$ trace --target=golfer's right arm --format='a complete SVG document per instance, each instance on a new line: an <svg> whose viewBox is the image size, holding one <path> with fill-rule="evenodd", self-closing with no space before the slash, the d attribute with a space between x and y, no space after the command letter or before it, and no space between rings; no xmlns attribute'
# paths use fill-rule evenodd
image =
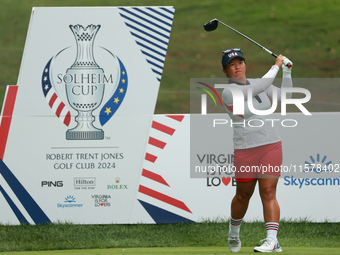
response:
<svg viewBox="0 0 340 255"><path fill-rule="evenodd" d="M283 62L282 59L282 55L279 55L276 59L275 63L267 73L260 79L254 79L250 80L250 85L242 86L235 84L228 84L226 88L224 89L222 94L222 98L225 104L230 105L234 104L233 103L233 98L234 94L238 93L242 93L245 101L248 99L248 89L252 89L252 96L255 96L263 92L269 88L269 87L273 82Z"/></svg>

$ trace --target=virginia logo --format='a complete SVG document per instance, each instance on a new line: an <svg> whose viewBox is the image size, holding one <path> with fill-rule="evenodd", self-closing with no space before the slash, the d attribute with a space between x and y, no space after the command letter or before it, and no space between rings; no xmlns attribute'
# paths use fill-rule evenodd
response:
<svg viewBox="0 0 340 255"><path fill-rule="evenodd" d="M104 126L116 112L121 105L126 95L128 84L128 76L124 65L121 60L107 49L102 47L94 48L94 40L101 26L91 24L85 28L80 25L69 25L76 41L76 58L72 64L67 65L70 61L72 47L65 48L58 53L49 60L44 69L42 76L42 89L48 104L58 118L68 127L72 122L72 115L69 106L79 113L74 119L76 123L75 127L66 131L66 140L99 140L104 139L104 131L98 125ZM99 124L94 125L95 119L92 112L100 107L99 118ZM95 49L98 55L98 58L106 67L100 67L94 57ZM106 102L102 107L101 105L104 98L106 98ZM69 103L67 106L66 101Z"/></svg>
<svg viewBox="0 0 340 255"><path fill-rule="evenodd" d="M228 186L230 183L231 185L232 186L236 186L236 182L234 178L235 177L207 177L207 187L216 187L221 185Z"/></svg>

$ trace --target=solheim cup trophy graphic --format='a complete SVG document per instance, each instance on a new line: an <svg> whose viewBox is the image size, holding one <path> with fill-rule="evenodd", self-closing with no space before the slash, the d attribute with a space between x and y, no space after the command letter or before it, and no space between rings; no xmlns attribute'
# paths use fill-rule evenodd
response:
<svg viewBox="0 0 340 255"><path fill-rule="evenodd" d="M121 106L127 92L128 86L128 76L126 68L120 58L107 49L103 47L94 47L94 40L97 33L101 26L92 24L85 27L78 25L68 25L71 30L76 40L76 58L71 66L70 54L72 54L74 47L66 47L61 50L48 61L43 70L41 81L42 90L47 103L57 117L68 127L73 124L72 119L73 117L76 123L76 128L66 130L66 140L104 140L104 131L94 126L95 125L104 126L113 116ZM98 57L101 61L102 68L97 64L94 58L94 53L97 48L99 49ZM74 118L71 113L70 107L77 111L78 115ZM102 101L105 99L104 88L107 95L108 99L102 106ZM104 69L109 72L104 74ZM96 110L98 114L92 114Z"/></svg>
<svg viewBox="0 0 340 255"><path fill-rule="evenodd" d="M105 85L103 77L104 73L103 69L99 67L94 58L93 51L93 46L95 37L101 25L95 25L91 24L85 28L80 25L70 25L70 28L75 37L77 45L77 55L74 63L66 72L66 77L69 77L65 81L67 99L72 108L78 111L78 114L75 118L77 124L76 128L70 129L66 132L66 140L99 140L104 139L104 131L93 126L95 118L92 114L93 111L100 106L103 98Z"/></svg>

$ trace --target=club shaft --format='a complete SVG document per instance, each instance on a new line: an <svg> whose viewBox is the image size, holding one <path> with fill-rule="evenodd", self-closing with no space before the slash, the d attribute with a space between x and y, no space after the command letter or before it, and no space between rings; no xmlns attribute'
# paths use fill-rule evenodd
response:
<svg viewBox="0 0 340 255"><path fill-rule="evenodd" d="M235 29L224 23L217 19L216 19L219 23L225 26L242 36L247 39L261 48L266 51L273 56L277 58L277 55L260 44L253 40L247 36L243 34Z"/></svg>

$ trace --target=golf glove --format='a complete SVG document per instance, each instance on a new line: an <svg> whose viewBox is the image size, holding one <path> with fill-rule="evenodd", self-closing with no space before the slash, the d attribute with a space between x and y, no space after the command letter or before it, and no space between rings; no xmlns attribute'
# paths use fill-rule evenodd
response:
<svg viewBox="0 0 340 255"><path fill-rule="evenodd" d="M287 74L291 74L292 67L293 65L292 61L290 61L287 57L283 57L283 63L282 68L283 72ZM290 67L286 66L289 64L292 66Z"/></svg>

